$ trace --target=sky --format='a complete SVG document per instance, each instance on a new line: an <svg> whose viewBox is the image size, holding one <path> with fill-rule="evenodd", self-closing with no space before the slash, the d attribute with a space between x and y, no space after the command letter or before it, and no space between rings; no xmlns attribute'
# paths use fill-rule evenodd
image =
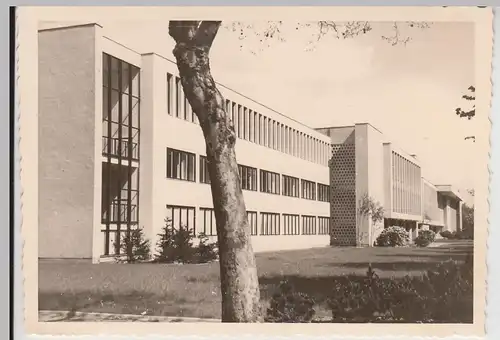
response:
<svg viewBox="0 0 500 340"><path fill-rule="evenodd" d="M469 23L432 23L428 29L410 28L403 23L399 23L401 36L412 38L408 43L393 46L381 37L392 34L393 22L372 23L372 30L366 34L350 39L337 39L332 33L317 41L317 26L307 27L290 22L282 24L279 36L261 44L259 35L267 26L264 22L244 23L253 24L254 28L232 31L231 24L224 22L214 42L211 52L211 70L216 81L311 127L334 126L368 122L383 132L387 139L411 154L416 154L422 166L424 176L435 184L453 184L470 201L466 191L473 188L473 161L474 143L463 138L473 133L473 122L457 117L454 111L457 106L468 108L471 104L460 98L474 82L474 25ZM172 60L173 39L168 35L168 21L146 21L138 17L133 21L123 21L100 10L81 21L99 22L111 38L141 53L155 52Z"/></svg>

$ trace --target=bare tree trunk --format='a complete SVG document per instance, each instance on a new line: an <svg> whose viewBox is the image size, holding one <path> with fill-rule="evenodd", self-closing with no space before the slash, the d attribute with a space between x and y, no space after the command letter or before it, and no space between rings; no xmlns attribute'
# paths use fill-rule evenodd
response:
<svg viewBox="0 0 500 340"><path fill-rule="evenodd" d="M210 71L209 60L209 51L220 26L220 21L169 21L169 33L176 43L173 53L176 58L184 93L199 121L204 134L213 202L216 220L218 241L220 256L220 268L222 303L222 322L258 322L260 317L260 296L255 258L250 240L250 230L240 183L234 147L236 142L235 131L230 117L226 114L224 100L215 83Z"/></svg>

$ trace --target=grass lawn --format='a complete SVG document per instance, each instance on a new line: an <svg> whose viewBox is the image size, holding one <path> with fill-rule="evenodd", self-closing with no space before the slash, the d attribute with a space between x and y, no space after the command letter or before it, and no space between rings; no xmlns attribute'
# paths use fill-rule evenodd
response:
<svg viewBox="0 0 500 340"><path fill-rule="evenodd" d="M45 261L41 260L39 264L39 310L70 310L75 311L138 314L145 312L149 315L197 317L204 318L220 318L220 302L219 263L196 265L129 264L102 264L94 265L87 262L69 261ZM292 282L298 290L311 295L318 301L325 301L332 287L331 280L338 276L347 274L364 275L370 262L380 277L400 277L406 275L420 275L435 264L448 259L463 260L468 252L472 252L472 241L452 241L441 247L427 248L321 248L260 254L256 254L262 299L265 304L275 291L281 280L286 278ZM330 316L325 306L320 306L317 316Z"/></svg>

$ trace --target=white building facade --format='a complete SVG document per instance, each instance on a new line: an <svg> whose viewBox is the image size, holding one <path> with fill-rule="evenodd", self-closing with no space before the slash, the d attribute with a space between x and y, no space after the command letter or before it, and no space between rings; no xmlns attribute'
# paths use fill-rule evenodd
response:
<svg viewBox="0 0 500 340"><path fill-rule="evenodd" d="M41 29L39 38L39 258L90 258L97 263L115 255L115 241L128 230L141 227L153 246L167 218L175 228L181 226L205 233L215 240L215 221L205 155L205 143L201 129L183 93L175 63L155 53L140 54L107 37L102 27L96 24ZM255 252L316 247L331 245L371 245L376 235L370 221L357 215L360 196L366 192L384 204L387 221L411 221L416 225L458 225L457 198L451 188L433 186L421 178L418 162L413 158L405 156L411 164L411 188L400 203L399 188L403 188L402 177L395 176L390 164L400 164L400 159L391 157L392 146L384 141L383 135L366 123L344 128L312 129L220 84L219 88L226 101L226 113L232 117L237 137L236 152L243 192L252 234L252 244ZM423 218L422 190L429 190L425 197L443 196L441 213L427 220Z"/></svg>

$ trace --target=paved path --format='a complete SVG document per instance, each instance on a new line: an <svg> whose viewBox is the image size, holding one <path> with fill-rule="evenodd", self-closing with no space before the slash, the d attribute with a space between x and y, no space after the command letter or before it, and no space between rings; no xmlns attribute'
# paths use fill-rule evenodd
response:
<svg viewBox="0 0 500 340"><path fill-rule="evenodd" d="M139 322L212 322L210 323L221 322L221 320L215 319L208 319L184 317L174 317L156 316L140 315L124 314L102 313L68 312L69 311L39 311L39 322L54 322L61 321L72 322L76 321L95 322L100 322L124 321L128 322L132 321Z"/></svg>

